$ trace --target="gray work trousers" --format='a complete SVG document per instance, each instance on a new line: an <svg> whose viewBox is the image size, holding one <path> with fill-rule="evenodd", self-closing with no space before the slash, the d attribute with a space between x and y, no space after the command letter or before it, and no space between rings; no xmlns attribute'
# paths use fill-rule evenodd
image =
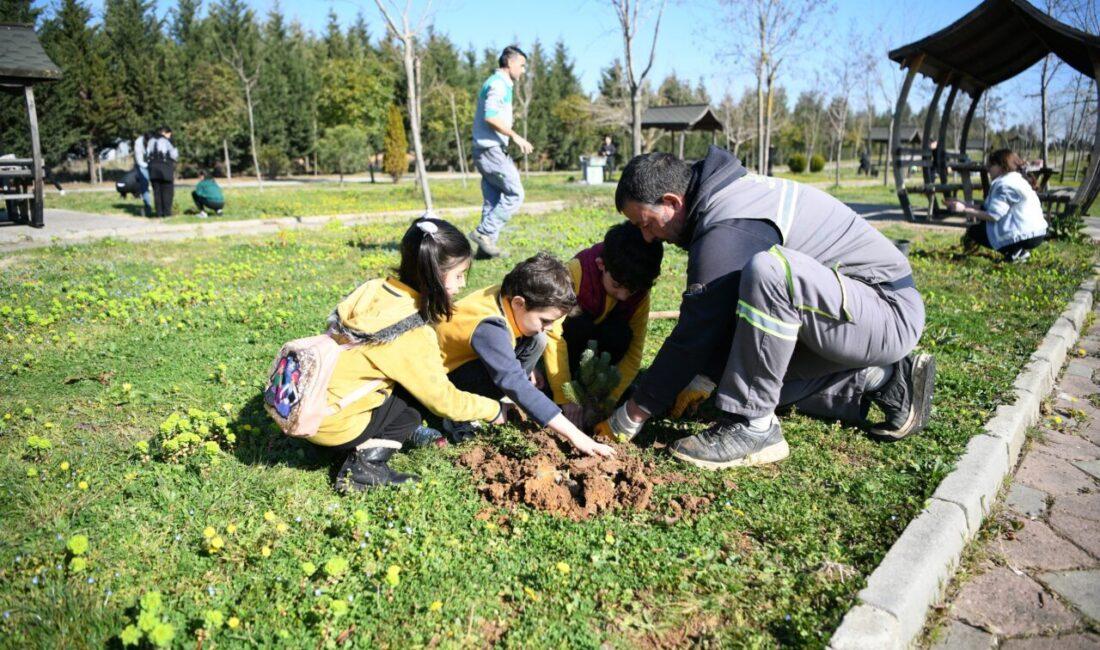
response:
<svg viewBox="0 0 1100 650"><path fill-rule="evenodd" d="M754 255L741 273L737 310L738 322L717 395L717 406L724 411L750 418L763 417L780 406L793 405L807 414L849 422L860 422L864 414L861 408L868 368L896 363L914 349L923 331L925 315L922 297L914 287L896 288L869 284L848 277L799 252L776 245L768 251Z"/></svg>
<svg viewBox="0 0 1100 650"><path fill-rule="evenodd" d="M482 217L476 229L479 233L488 237L496 242L504 226L518 210L524 199L525 193L518 170L514 162L502 147L492 147L487 149L474 149L473 158L475 167L482 176L481 187L483 196Z"/></svg>

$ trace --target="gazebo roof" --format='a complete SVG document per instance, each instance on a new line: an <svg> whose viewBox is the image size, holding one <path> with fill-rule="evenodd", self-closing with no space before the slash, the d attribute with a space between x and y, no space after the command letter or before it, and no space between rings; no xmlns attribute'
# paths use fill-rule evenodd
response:
<svg viewBox="0 0 1100 650"><path fill-rule="evenodd" d="M723 125L708 104L693 104L689 105L678 105L651 107L646 110L642 117L642 128L658 128L673 131L693 130L698 131L719 131L723 129Z"/></svg>
<svg viewBox="0 0 1100 650"><path fill-rule="evenodd" d="M917 126L900 126L899 142L914 143L920 144L921 140L921 133ZM870 134L870 141L875 142L888 142L890 133L889 127L879 127L872 127Z"/></svg>
<svg viewBox="0 0 1100 650"><path fill-rule="evenodd" d="M63 72L47 55L37 37L32 26L23 24L0 23L0 84L22 86L44 81L53 81L61 78Z"/></svg>
<svg viewBox="0 0 1100 650"><path fill-rule="evenodd" d="M1092 35L1064 24L1043 13L1024 0L986 0L977 7L949 26L925 38L891 51L888 58L905 66L914 64L921 54L918 71L938 82L947 81L972 95L1020 74L1049 53L1053 53L1079 72L1091 78L1096 74L1092 61L1100 61L1100 36Z"/></svg>

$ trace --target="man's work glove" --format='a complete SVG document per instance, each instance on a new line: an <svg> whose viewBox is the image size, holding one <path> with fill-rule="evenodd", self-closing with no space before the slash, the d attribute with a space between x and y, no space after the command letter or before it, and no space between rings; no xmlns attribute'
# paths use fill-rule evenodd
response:
<svg viewBox="0 0 1100 650"><path fill-rule="evenodd" d="M598 437L618 442L628 442L642 430L644 422L634 422L628 414L626 403L615 410L609 418L596 425L594 434Z"/></svg>
<svg viewBox="0 0 1100 650"><path fill-rule="evenodd" d="M669 414L674 418L680 418L687 414L694 414L702 403L710 396L716 387L715 383L704 375L696 375L685 389L679 393Z"/></svg>

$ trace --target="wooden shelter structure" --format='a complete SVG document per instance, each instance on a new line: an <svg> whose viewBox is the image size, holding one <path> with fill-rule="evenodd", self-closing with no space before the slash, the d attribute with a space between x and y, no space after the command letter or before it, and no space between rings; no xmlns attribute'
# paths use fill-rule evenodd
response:
<svg viewBox="0 0 1100 650"><path fill-rule="evenodd" d="M654 128L666 130L678 134L678 156L682 159L684 155L684 134L689 131L702 131L719 132L725 128L722 123L708 104L692 104L690 105L680 105L660 106L647 108L642 117L642 128Z"/></svg>
<svg viewBox="0 0 1100 650"><path fill-rule="evenodd" d="M936 84L924 122L920 147L901 147L900 131L896 131L890 146L894 154L893 174L900 203L908 219L914 218L902 171L909 166L922 167L923 184L915 189L929 198L929 217L933 214L938 193L950 195L961 190L968 201L972 198L971 173L985 171L981 160L971 161L966 154L970 127L981 97L990 88L1020 74L1049 54L1054 54L1080 73L1097 81L1100 92L1100 36L1089 34L1053 19L1024 0L984 0L980 5L952 24L925 38L891 51L888 57L908 70L896 104L894 121L899 121L915 77L920 72ZM1081 185L1076 189L1042 191L1040 196L1048 206L1052 218L1088 210L1100 190L1100 120L1098 116L1089 168ZM947 131L954 104L965 93L971 100L961 128L957 151L948 150ZM958 172L962 183L948 183L949 171ZM936 150L930 147L932 141L939 141Z"/></svg>
<svg viewBox="0 0 1100 650"><path fill-rule="evenodd" d="M871 154L875 149L875 145L878 145L878 168L883 169L887 151L889 150L892 133L890 127L876 126L871 128L868 140L868 146ZM900 126L899 142L908 147L919 147L922 142L920 129L916 126Z"/></svg>
<svg viewBox="0 0 1100 650"><path fill-rule="evenodd" d="M55 81L62 77L61 69L46 54L31 25L0 23L0 91L24 98L29 125L31 146L30 158L0 159L0 200L5 201L9 218L14 222L40 228L44 226L43 210L44 172L33 86L37 83Z"/></svg>

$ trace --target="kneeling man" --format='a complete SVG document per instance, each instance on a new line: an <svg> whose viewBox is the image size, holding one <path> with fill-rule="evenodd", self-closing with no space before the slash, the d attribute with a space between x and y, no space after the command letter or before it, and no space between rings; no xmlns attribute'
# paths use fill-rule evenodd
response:
<svg viewBox="0 0 1100 650"><path fill-rule="evenodd" d="M706 469L765 464L783 459L790 453L774 410L790 404L811 415L863 424L872 403L885 413L885 422L871 428L878 435L899 439L923 429L929 417L936 366L930 354L912 354L924 328L924 307L907 259L891 242L840 201L822 191L787 180L750 174L730 152L712 146L705 158L692 166L666 153L650 153L633 158L623 171L616 190L616 208L650 240L662 239L688 249L687 289L683 295L679 321L632 395L599 429L618 437L633 438L648 418L672 408L674 418L699 405L718 385L716 402L724 417L704 432L677 441L669 448L675 457Z"/></svg>

